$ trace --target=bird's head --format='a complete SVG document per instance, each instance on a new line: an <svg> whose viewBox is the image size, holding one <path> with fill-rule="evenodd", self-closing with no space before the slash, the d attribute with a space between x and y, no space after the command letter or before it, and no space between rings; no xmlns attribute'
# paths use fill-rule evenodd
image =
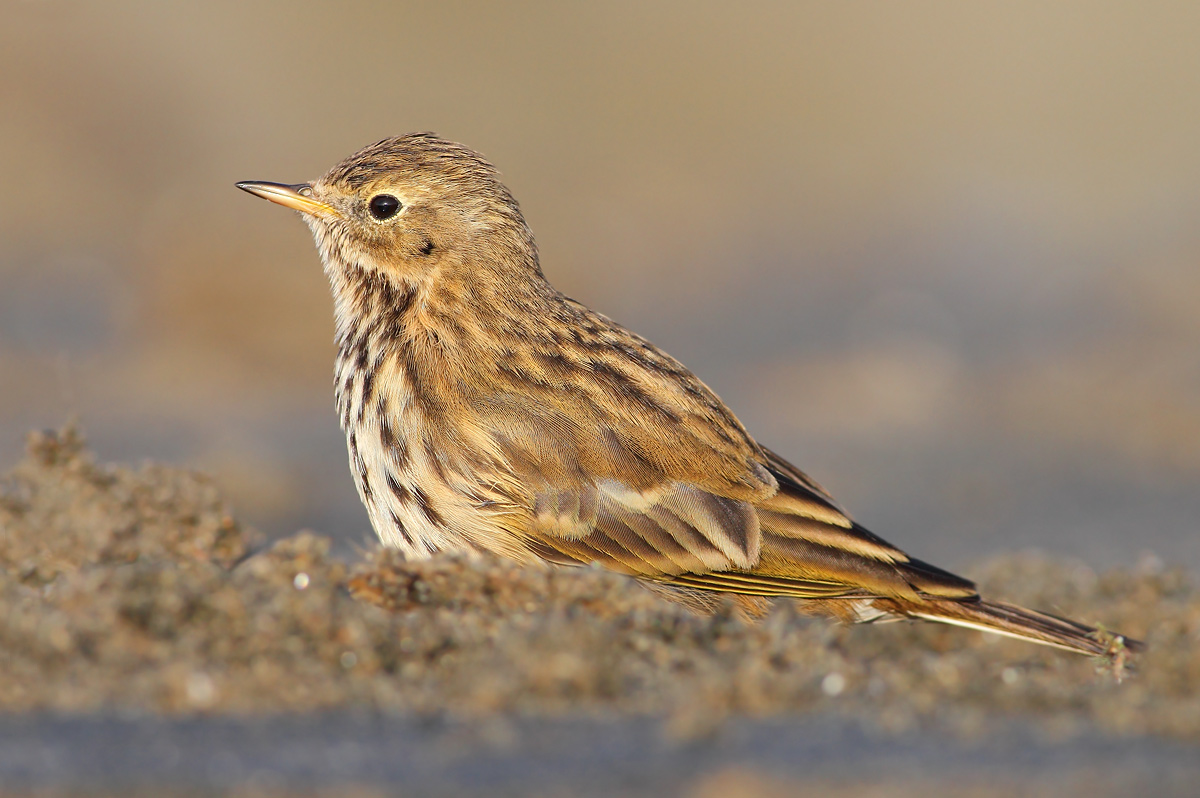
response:
<svg viewBox="0 0 1200 798"><path fill-rule="evenodd" d="M294 185L262 182L241 182L237 187L300 212L312 230L326 269L335 285L353 283L356 275L414 288L425 288L438 280L472 280L473 272L498 272L511 280L523 275L540 274L534 240L514 198L500 180L496 169L477 152L427 133L417 133L379 141L348 157L315 182Z"/></svg>

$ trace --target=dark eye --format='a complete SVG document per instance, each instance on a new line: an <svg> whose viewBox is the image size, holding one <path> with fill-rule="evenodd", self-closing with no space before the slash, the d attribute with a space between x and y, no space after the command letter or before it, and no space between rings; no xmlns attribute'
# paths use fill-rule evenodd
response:
<svg viewBox="0 0 1200 798"><path fill-rule="evenodd" d="M402 207L400 202L396 197L385 194L381 194L372 198L369 203L369 208L370 212L375 219L382 221L394 216Z"/></svg>

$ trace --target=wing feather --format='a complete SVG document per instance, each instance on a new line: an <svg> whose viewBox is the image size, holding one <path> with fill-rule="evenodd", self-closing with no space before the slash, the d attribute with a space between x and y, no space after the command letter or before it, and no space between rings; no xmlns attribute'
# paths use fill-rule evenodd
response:
<svg viewBox="0 0 1200 798"><path fill-rule="evenodd" d="M592 517L560 512L573 504L557 489L552 500L536 497L533 506L555 510L538 514L528 533L531 540L581 564L604 558L619 563L621 571L651 578L683 573L753 567L759 556L761 537L757 515L750 504L710 494L690 485L675 483L665 488L637 492L612 480L605 480L596 489L598 512Z"/></svg>

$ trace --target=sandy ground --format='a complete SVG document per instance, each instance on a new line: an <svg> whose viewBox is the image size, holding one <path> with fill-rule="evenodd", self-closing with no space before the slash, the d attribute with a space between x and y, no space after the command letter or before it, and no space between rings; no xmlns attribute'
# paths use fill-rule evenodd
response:
<svg viewBox="0 0 1200 798"><path fill-rule="evenodd" d="M990 560L969 571L988 594L1097 623L1145 640L1150 649L1121 681L1103 663L964 630L907 623L848 628L803 618L783 602L762 622L748 625L731 612L700 618L627 580L598 570L521 569L502 562L445 559L411 564L387 552L370 552L353 565L331 558L327 539L304 533L267 545L228 513L215 487L202 475L155 465L134 469L94 463L77 430L30 435L27 457L0 481L0 754L0 783L76 795L75 772L91 791L138 784L135 760L113 755L103 778L67 768L42 772L14 752L15 741L76 739L48 729L82 729L71 762L114 742L108 724L135 717L167 739L198 723L214 741L245 733L260 741L294 726L340 729L351 737L381 723L410 749L501 751L509 762L537 761L557 727L575 741L650 738L662 749L663 776L692 755L710 768L674 782L689 795L791 795L799 765L770 772L720 755L723 740L795 738L796 762L847 762L843 771L810 773L832 794L869 783L888 795L937 794L936 785L971 788L960 795L994 795L1023 772L1031 784L1112 795L1121 781L1101 771L1119 761L1112 752L1172 752L1155 771L1166 794L1200 751L1200 595L1192 576L1148 561L1137 569L1096 573L1075 563L1027 557ZM922 770L893 781L855 768L843 749L811 750L826 727L831 739L866 739L875 753L919 739L929 745L912 756L941 770L950 746L980 746L1015 732L1018 751L1066 750L1071 767L1010 771L1002 757L983 758L1006 779L965 779L961 763L951 783ZM580 785L588 768L614 773L648 750L643 745L608 762L597 752L557 782L538 782L538 794L594 794ZM283 765L277 780L245 784L198 779L177 794L220 794L241 789L297 791ZM148 789L159 794L175 783L169 769ZM317 747L336 747L341 735L311 737ZM313 795L335 786L305 778ZM371 792L391 777L371 777L362 788ZM693 754L696 745L710 746L712 757Z"/></svg>

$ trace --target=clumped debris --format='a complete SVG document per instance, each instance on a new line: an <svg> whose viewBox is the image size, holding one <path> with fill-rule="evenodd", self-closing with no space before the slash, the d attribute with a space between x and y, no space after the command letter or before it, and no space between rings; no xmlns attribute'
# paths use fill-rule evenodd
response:
<svg viewBox="0 0 1200 798"><path fill-rule="evenodd" d="M245 556L256 538L225 512L216 486L203 475L159 465L146 465L139 471L95 464L79 430L72 424L59 431L35 432L28 435L26 459L0 481L0 567L30 584L48 584L60 574L92 566L109 566L140 560L208 560L227 567Z"/></svg>
<svg viewBox="0 0 1200 798"><path fill-rule="evenodd" d="M648 715L665 718L669 732L684 737L706 734L730 717L836 713L888 731L939 724L970 734L1021 716L1059 734L1092 729L1200 738L1200 592L1187 573L1163 568L1122 569L1098 575L1084 566L1027 555L995 559L969 570L990 595L1128 631L1149 645L1124 681L1129 658L1114 639L1112 658L1101 663L1024 643L938 625L901 623L846 628L807 618L781 602L760 623L745 623L732 606L709 617L697 616L620 576L593 569L522 568L508 562L452 557L412 563L389 551L377 551L352 566L329 556L329 540L307 532L262 547L255 533L234 520L210 480L183 470L150 464L137 470L94 463L75 428L31 436L28 457L0 480L0 711L128 711L169 713L257 713L341 708L403 713Z"/></svg>

